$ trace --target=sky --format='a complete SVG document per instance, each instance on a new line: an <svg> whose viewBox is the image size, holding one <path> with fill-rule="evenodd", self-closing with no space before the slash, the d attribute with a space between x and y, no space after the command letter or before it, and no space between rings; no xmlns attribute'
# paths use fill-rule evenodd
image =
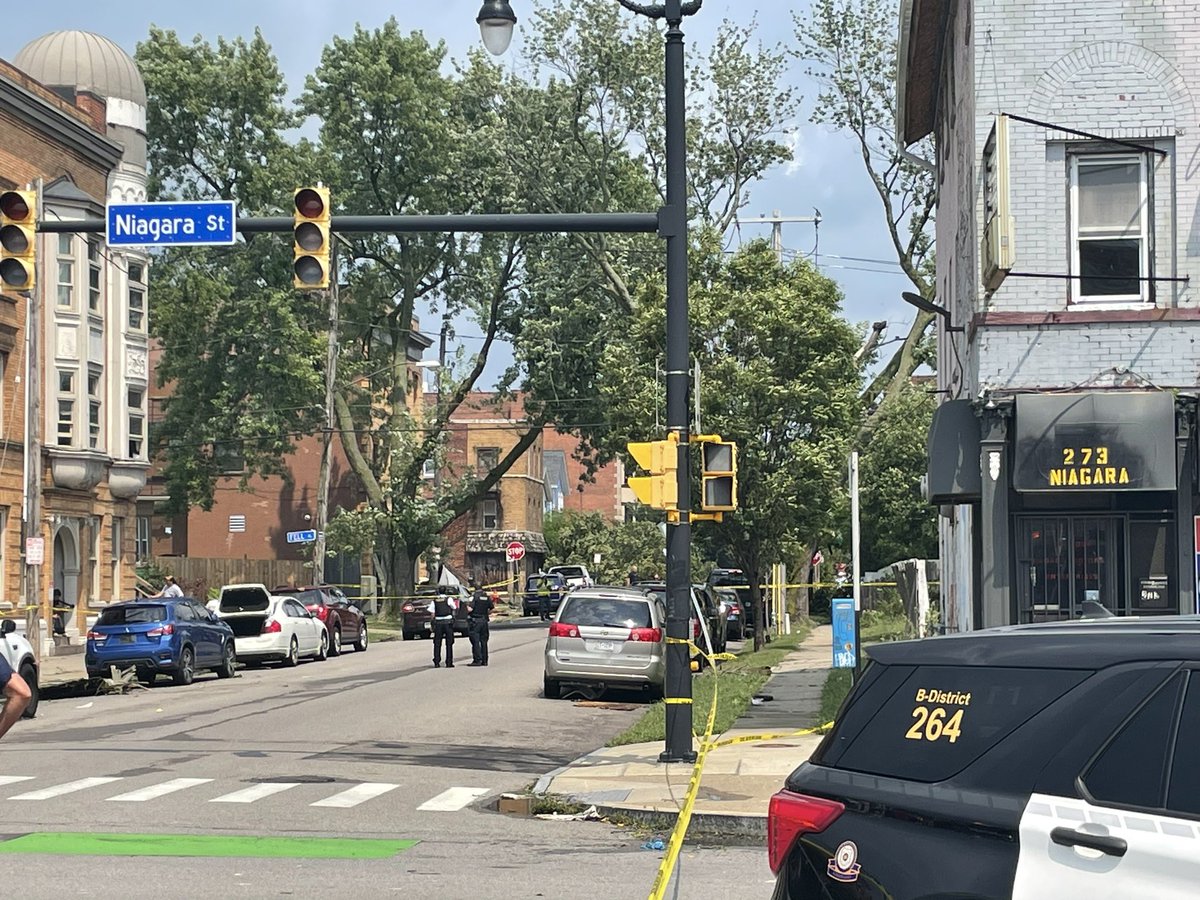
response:
<svg viewBox="0 0 1200 900"><path fill-rule="evenodd" d="M335 4L315 0L185 3L156 0L58 0L54 3L22 5L20 16L7 16L0 38L0 57L12 60L26 43L52 30L82 29L105 35L131 54L153 25L174 30L184 41L198 34L214 44L218 37L250 36L258 26L276 54L291 91L298 94L305 76L318 65L323 47L336 35L349 35L357 22L366 28L379 27L393 14L404 29L423 32L432 42L445 41L451 57L460 59L481 42L475 20L481 0L341 0ZM818 246L818 261L825 274L839 282L846 297L844 313L851 322L888 321L887 340L904 336L915 312L900 300L900 293L911 288L899 269L885 223L881 203L859 161L857 145L849 138L807 120L816 86L794 62L788 76L804 99L798 119L789 125L796 157L791 165L781 166L752 188L740 231L742 238L770 237L771 226L751 221L777 210L784 216L811 216L820 209L819 236L810 223L785 224L782 231L784 250L808 255ZM684 22L686 39L707 47L723 19L745 24L755 18L762 40L794 43L792 13L808 15L805 0L706 0L700 12ZM521 21L505 64L521 66ZM510 0L519 20L528 20L533 0ZM464 324L458 329L467 351L474 349L469 335L479 328ZM489 366L484 379L494 379L507 363L498 359ZM602 0L560 0L564 2L598 2Z"/></svg>

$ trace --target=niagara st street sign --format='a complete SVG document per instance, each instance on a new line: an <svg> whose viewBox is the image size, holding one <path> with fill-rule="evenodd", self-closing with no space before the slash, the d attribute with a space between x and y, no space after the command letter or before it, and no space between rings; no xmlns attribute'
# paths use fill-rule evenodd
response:
<svg viewBox="0 0 1200 900"><path fill-rule="evenodd" d="M236 205L234 201L170 201L172 202L110 203L106 209L106 242L111 247L230 245L236 241Z"/></svg>

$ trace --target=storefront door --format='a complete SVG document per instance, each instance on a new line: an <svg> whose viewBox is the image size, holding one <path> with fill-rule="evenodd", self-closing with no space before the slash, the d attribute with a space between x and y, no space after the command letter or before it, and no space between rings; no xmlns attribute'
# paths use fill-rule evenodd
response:
<svg viewBox="0 0 1200 900"><path fill-rule="evenodd" d="M1124 534L1124 519L1116 516L1046 516L1019 518L1017 565L1018 618L1021 623L1079 618L1085 601L1096 601L1118 615L1125 612L1120 590Z"/></svg>

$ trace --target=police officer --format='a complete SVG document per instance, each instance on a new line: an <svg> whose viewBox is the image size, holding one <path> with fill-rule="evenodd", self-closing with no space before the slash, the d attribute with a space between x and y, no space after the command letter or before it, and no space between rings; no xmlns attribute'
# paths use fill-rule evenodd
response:
<svg viewBox="0 0 1200 900"><path fill-rule="evenodd" d="M432 618L433 667L441 667L442 644L445 643L446 668L454 667L453 658L454 630L454 615L459 606L458 598L437 593L427 608Z"/></svg>
<svg viewBox="0 0 1200 900"><path fill-rule="evenodd" d="M493 601L481 587L473 584L474 589L468 619L468 634L471 640L473 660L471 666L488 666L489 617L494 605Z"/></svg>
<svg viewBox="0 0 1200 900"><path fill-rule="evenodd" d="M540 580L538 590L539 612L540 620L545 621L551 618L551 610L550 601L551 595L550 576L545 576Z"/></svg>

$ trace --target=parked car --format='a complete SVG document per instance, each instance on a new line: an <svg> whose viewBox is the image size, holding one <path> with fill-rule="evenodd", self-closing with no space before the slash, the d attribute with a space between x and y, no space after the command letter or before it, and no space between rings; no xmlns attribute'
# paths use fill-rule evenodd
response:
<svg viewBox="0 0 1200 900"><path fill-rule="evenodd" d="M741 603L741 614L743 635L753 633L755 612L751 590L748 582L748 578L743 570L735 568L716 568L711 571L707 580L708 585L713 588L731 588L737 595Z"/></svg>
<svg viewBox="0 0 1200 900"><path fill-rule="evenodd" d="M39 700L38 666L32 646L23 634L18 632L16 622L10 618L0 619L0 651L13 670L19 674L28 683L31 693L31 699L24 713L24 718L33 718L36 713Z"/></svg>
<svg viewBox="0 0 1200 900"><path fill-rule="evenodd" d="M107 677L114 665L120 670L133 668L140 680L151 683L161 674L170 675L177 685L191 684L198 670L212 669L221 678L231 678L235 672L237 655L233 630L193 598L174 597L114 603L104 608L87 634L85 653L85 667L90 677Z"/></svg>
<svg viewBox="0 0 1200 900"><path fill-rule="evenodd" d="M454 629L457 635L466 636L468 632L468 618L470 594L462 585L423 585L416 589L416 599L404 603L401 608L402 620L402 640L413 640L419 637L432 636L432 618L428 610L428 603L439 595L458 598L459 604L454 616Z"/></svg>
<svg viewBox="0 0 1200 900"><path fill-rule="evenodd" d="M546 574L559 575L564 579L569 589L593 586L594 582L586 566L580 565L558 565L547 568Z"/></svg>
<svg viewBox="0 0 1200 900"><path fill-rule="evenodd" d="M915 641L878 644L864 649L870 660L811 759L795 770L769 804L768 843L770 868L777 874L775 899L814 898L956 897L1073 900L1108 897L1186 898L1196 896L1200 778L1194 761L1200 731L1200 616L1148 618L1115 618L1006 627Z"/></svg>
<svg viewBox="0 0 1200 900"><path fill-rule="evenodd" d="M693 585L691 592L692 613L690 617L690 632L693 643L698 647L708 651L711 644L711 652L716 653L725 652L726 646L724 614L715 599L705 591L703 585ZM667 590L664 582L641 582L635 588L654 596L666 607L667 599ZM692 660L702 669L708 663L702 653L692 653Z"/></svg>
<svg viewBox="0 0 1200 900"><path fill-rule="evenodd" d="M244 662L256 664L267 661L280 661L286 666L295 666L303 656L323 661L328 655L329 636L324 623L292 596L272 595L263 584L235 584L222 587L217 603L217 615L230 626L234 634L237 657Z"/></svg>
<svg viewBox="0 0 1200 900"><path fill-rule="evenodd" d="M343 644L352 644L357 651L365 652L369 641L365 614L351 602L339 588L328 586L307 586L290 588L285 586L274 589L274 594L292 596L296 599L325 624L329 637L329 655L336 656L342 652Z"/></svg>
<svg viewBox="0 0 1200 900"><path fill-rule="evenodd" d="M661 696L665 673L665 608L656 597L632 588L590 587L579 589L568 594L550 627L545 650L544 696L553 700L561 697L563 683L644 689L655 697Z"/></svg>
<svg viewBox="0 0 1200 900"><path fill-rule="evenodd" d="M568 589L565 578L558 574L538 573L527 578L522 598L522 615L529 616L539 614L540 604L540 590L543 584L549 584L550 607L552 612L557 610L563 597L567 595Z"/></svg>
<svg viewBox="0 0 1200 900"><path fill-rule="evenodd" d="M740 641L745 639L745 622L743 606L736 590L729 587L719 587L713 589L719 601L726 607L726 639Z"/></svg>

